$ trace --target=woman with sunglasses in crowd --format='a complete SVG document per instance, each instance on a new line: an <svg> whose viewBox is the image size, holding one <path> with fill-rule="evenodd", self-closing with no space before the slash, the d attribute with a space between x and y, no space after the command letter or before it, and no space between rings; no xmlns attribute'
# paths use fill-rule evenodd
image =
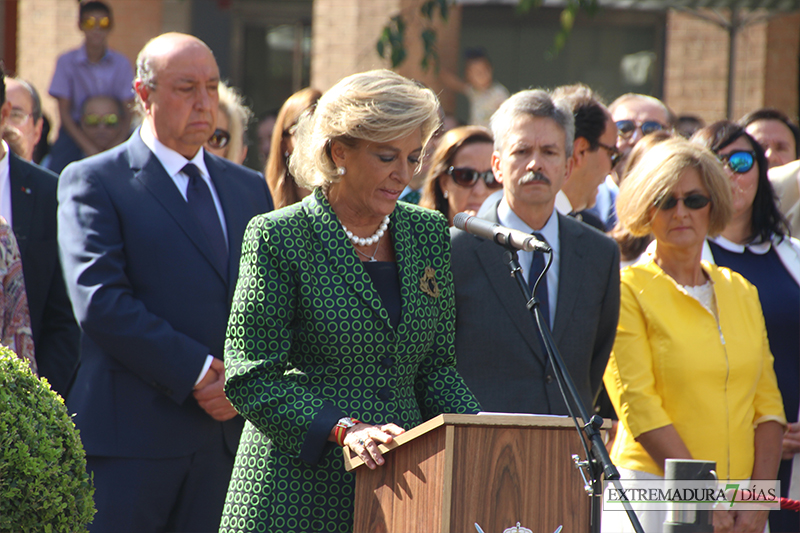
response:
<svg viewBox="0 0 800 533"><path fill-rule="evenodd" d="M633 235L653 234L656 244L652 258L622 269L620 317L615 343L603 380L620 421L611 456L623 478L656 481L664 477L664 461L668 458L714 461L719 480L776 479L784 427L786 423L757 290L739 274L700 259L707 235L716 236L727 228L733 212L731 187L719 161L705 147L674 137L651 148L622 183L617 205L620 224ZM733 510L714 512L715 531L763 532L769 511ZM625 512L604 512L602 531L630 531ZM645 531L661 531L666 511L638 510Z"/></svg>
<svg viewBox="0 0 800 533"><path fill-rule="evenodd" d="M787 223L776 206L773 190L767 175L768 164L764 151L758 142L739 125L728 121L721 121L697 131L692 140L712 150L723 162L731 184L734 214L732 219L718 237L710 239L704 251L704 258L738 272L756 286L764 314L770 347L775 359L775 368L789 426L783 440L783 451L779 474L782 496L788 495L793 460L800 464L800 424L797 419L800 406L800 327L800 242L790 237ZM786 510L772 513L770 523L771 531L800 531L800 519L798 513Z"/></svg>
<svg viewBox="0 0 800 533"><path fill-rule="evenodd" d="M456 213L465 212L471 215L476 215L482 204L492 192L501 189L502 185L495 180L491 167L491 158L493 151L493 138L489 130L481 126L464 126L451 129L443 135L432 158L429 171L423 186L423 192L419 206L437 210L443 213L451 226Z"/></svg>
<svg viewBox="0 0 800 533"><path fill-rule="evenodd" d="M319 90L311 88L305 88L291 95L284 103L278 113L272 135L272 140L265 170L266 180L274 201L276 209L296 203L312 192L298 185L289 170L289 159L294 149L294 136L297 123L303 112L314 106L322 94Z"/></svg>
<svg viewBox="0 0 800 533"><path fill-rule="evenodd" d="M216 130L204 146L209 152L238 164L243 164L247 155L248 149L245 139L248 124L253 116L252 112L244 103L243 98L234 88L230 87L224 82L219 82L219 97Z"/></svg>

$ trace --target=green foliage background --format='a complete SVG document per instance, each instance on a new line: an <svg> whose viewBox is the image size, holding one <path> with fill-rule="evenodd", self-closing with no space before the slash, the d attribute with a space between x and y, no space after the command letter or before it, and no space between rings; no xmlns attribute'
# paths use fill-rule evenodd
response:
<svg viewBox="0 0 800 533"><path fill-rule="evenodd" d="M81 533L87 531L86 526L93 518L95 511L93 499L94 487L86 469L85 453L77 431L60 396L51 390L47 381L34 376L26 363L5 347L0 347L0 532L18 533L37 532L51 533L60 532Z"/></svg>
<svg viewBox="0 0 800 533"><path fill-rule="evenodd" d="M426 0L420 6L418 15L424 23L419 37L423 45L423 56L421 60L421 66L425 71L432 65L438 66L438 55L436 47L437 35L432 25L437 12L443 21L447 21L449 10L449 6L454 0ZM384 27L376 44L376 51L381 58L390 58L392 68L396 68L406 60L407 54L405 44L406 16L401 13L391 17L389 21ZM549 58L553 59L565 45L573 26L578 11L584 11L592 17L599 9L599 0L567 0L561 14L561 27L551 48L547 53ZM541 6L543 0L518 0L518 12L523 13Z"/></svg>

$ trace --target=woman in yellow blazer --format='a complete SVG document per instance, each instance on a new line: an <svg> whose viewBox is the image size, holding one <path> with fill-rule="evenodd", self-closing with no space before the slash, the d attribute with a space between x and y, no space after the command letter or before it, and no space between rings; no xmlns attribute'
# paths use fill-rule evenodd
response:
<svg viewBox="0 0 800 533"><path fill-rule="evenodd" d="M663 476L665 458L715 460L719 479L775 479L781 454L781 442L785 419L756 289L736 272L700 260L706 235L717 235L726 225L732 214L730 185L719 162L711 152L678 138L651 148L624 183L616 204L620 222L632 235L654 234L656 247L653 257L622 270L621 305L616 342L603 380L621 422L611 455L625 479L656 479ZM715 513L716 530L763 532L767 511ZM664 516L662 512L640 511L645 531L660 531ZM624 513L604 513L603 531L620 531L626 518Z"/></svg>

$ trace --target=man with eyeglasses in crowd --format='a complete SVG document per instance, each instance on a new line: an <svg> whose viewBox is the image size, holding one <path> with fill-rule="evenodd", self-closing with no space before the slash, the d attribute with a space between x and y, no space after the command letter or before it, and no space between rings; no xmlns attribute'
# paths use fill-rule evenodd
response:
<svg viewBox="0 0 800 533"><path fill-rule="evenodd" d="M6 141L0 141L0 214L12 227L19 247L28 302L35 351L39 374L48 378L52 388L61 394L66 395L77 366L78 356L79 330L73 315L62 276L56 241L56 197L57 175L27 161L11 152ZM0 132L10 123L14 104L6 99L5 78L0 67Z"/></svg>
<svg viewBox="0 0 800 533"><path fill-rule="evenodd" d="M123 112L120 118L121 125L117 145L128 137L131 117L128 110L132 107L135 95L132 88L133 70L129 60L122 54L108 48L108 38L113 26L113 17L110 7L104 2L93 0L81 2L79 9L79 28L85 38L81 47L67 52L58 58L49 92L58 102L61 127L58 137L52 148L47 167L59 174L66 165L83 157L96 154L101 151L80 127L81 110L86 99L95 96L111 96L123 102Z"/></svg>
<svg viewBox="0 0 800 533"><path fill-rule="evenodd" d="M517 230L535 234L552 247L552 263L537 290L541 311L588 411L592 409L615 337L619 308L619 250L614 241L586 225L559 213L554 207L556 196L573 167L574 121L571 106L542 90L525 90L512 95L490 119L495 143L491 169L503 188L503 197L493 202L481 218ZM486 411L563 415L568 413L533 319L515 279L510 277L504 248L490 241L452 228L452 268L456 291L456 350L458 371ZM525 284L531 292L547 261L542 252L518 252Z"/></svg>
<svg viewBox="0 0 800 533"><path fill-rule="evenodd" d="M41 137L43 125L43 121L40 98L35 88L26 81L18 78L5 77L6 99L11 105L10 115L0 136L8 143L12 151L26 161L32 161L35 148Z"/></svg>
<svg viewBox="0 0 800 533"><path fill-rule="evenodd" d="M597 94L583 83L556 88L553 97L564 101L572 111L575 122L575 136L572 155L572 171L556 197L555 206L560 213L571 216L604 232L605 224L597 215L588 209L595 205L598 187L611 172L621 155L616 146L617 138L617 128L609 112Z"/></svg>
<svg viewBox="0 0 800 533"><path fill-rule="evenodd" d="M628 155L637 142L645 135L661 130L673 128L674 116L670 109L660 100L651 96L633 93L628 93L617 98L608 108L619 132L616 145L622 156L615 166L615 171L610 173L598 189L597 200L593 212L605 222L606 230L611 230L617 222L615 203L619 188L621 174L625 168Z"/></svg>

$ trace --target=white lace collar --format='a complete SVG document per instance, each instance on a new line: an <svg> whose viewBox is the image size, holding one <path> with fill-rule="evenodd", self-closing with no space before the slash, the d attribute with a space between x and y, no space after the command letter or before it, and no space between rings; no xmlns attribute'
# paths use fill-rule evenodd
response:
<svg viewBox="0 0 800 533"><path fill-rule="evenodd" d="M733 242L720 235L710 240L725 250L736 253L744 253L745 249L746 249L755 254L760 255L764 255L771 249L772 245L771 241L752 242L744 245Z"/></svg>

